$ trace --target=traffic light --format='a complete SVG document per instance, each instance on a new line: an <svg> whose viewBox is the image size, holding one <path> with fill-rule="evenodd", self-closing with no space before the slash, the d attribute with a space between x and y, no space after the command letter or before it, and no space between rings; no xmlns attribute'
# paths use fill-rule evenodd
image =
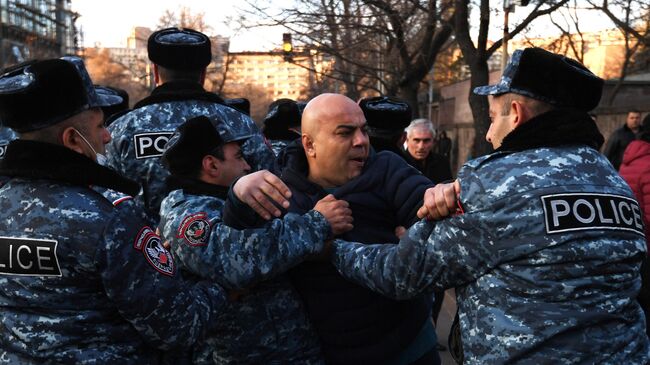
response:
<svg viewBox="0 0 650 365"><path fill-rule="evenodd" d="M288 62L292 61L293 51L292 41L290 33L283 33L283 43L282 47L284 55L284 60Z"/></svg>

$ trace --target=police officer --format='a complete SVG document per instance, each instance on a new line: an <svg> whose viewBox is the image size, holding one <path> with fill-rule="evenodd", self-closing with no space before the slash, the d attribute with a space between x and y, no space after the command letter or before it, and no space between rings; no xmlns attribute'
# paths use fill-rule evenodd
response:
<svg viewBox="0 0 650 365"><path fill-rule="evenodd" d="M167 184L173 191L162 201L160 225L164 239L171 243L176 261L181 269L198 277L212 280L231 290L248 289L240 298L225 309L214 332L194 350L194 363L245 364L275 363L282 364L319 364L323 362L317 337L310 324L298 294L283 273L310 255L320 253L328 236L351 229L351 216L346 202L336 200L331 196L318 203L312 210L304 215L289 214L283 220L277 219L259 229L235 230L225 225L221 218L229 186L236 179L251 169L241 155L240 145L247 137L233 137L218 118L200 116L191 119L181 125L168 144L162 160L171 173Z"/></svg>
<svg viewBox="0 0 650 365"><path fill-rule="evenodd" d="M273 152L277 155L292 141L301 137L300 128L302 113L296 101L287 98L283 98L274 101L269 105L269 109L263 123L263 133L272 146Z"/></svg>
<svg viewBox="0 0 650 365"><path fill-rule="evenodd" d="M412 116L412 108L405 102L393 97L380 96L361 99L359 103L368 124L368 134L370 138L370 143L377 152L382 151L389 151L404 157L403 151L402 147L406 138L405 129L410 123Z"/></svg>
<svg viewBox="0 0 650 365"><path fill-rule="evenodd" d="M576 61L535 47L515 51L498 84L474 89L476 94L489 95L491 125L486 137L495 149L495 153L467 162L458 173L461 211L457 215L437 223L422 221L414 225L397 245L367 246L341 242L335 243L333 261L343 276L391 297L409 298L428 291L456 287L465 364L523 363L646 364L650 359L650 348L641 309L636 300L641 284L639 268L646 251L641 211L628 186L599 150L604 138L587 112L598 105L604 82ZM442 213L448 208L444 194L441 200L427 198L419 216L436 210L435 202L441 202Z"/></svg>
<svg viewBox="0 0 650 365"><path fill-rule="evenodd" d="M0 333L0 355L3 362L13 364L76 363L155 364L159 362L162 349L189 347L217 322L217 312L225 302L224 292L218 285L204 282L192 284L182 280L171 254L162 247L159 236L138 217L140 213L128 195L138 193L139 186L102 165L104 144L110 140L100 108L120 101L96 94L81 59L73 57L24 63L7 70L0 78L0 120L20 134L20 138L10 143L0 167L0 175L8 179L0 189L0 303L2 314Z"/></svg>
<svg viewBox="0 0 650 365"><path fill-rule="evenodd" d="M148 38L148 55L153 64L154 76L157 87L152 91L151 95L135 104L134 110L120 117L111 124L109 130L114 138L107 147L107 152L109 165L121 173L141 183L143 190L136 200L144 206L152 224L159 221L158 209L163 198L164 182L169 173L161 166L159 159L166 143L173 133L176 127L189 118L200 115L219 114L235 135L253 135L242 147L244 157L254 170L271 168L274 157L255 124L250 118L235 109L225 105L224 100L215 94L205 91L203 87L207 67L211 60L211 42L207 36L199 32L189 29L167 28L155 32Z"/></svg>

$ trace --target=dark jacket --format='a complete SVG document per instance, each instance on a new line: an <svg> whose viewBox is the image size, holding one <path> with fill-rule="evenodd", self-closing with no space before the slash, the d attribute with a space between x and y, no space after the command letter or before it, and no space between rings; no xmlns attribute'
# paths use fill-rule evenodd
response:
<svg viewBox="0 0 650 365"><path fill-rule="evenodd" d="M305 302L309 315L320 337L326 361L330 364L381 364L400 354L414 339L429 317L432 297L428 296L406 301L397 301L389 299L344 279L329 262L310 262L299 265L289 272L293 282ZM335 190L333 194L339 199L348 201L354 217L354 229L342 235L341 239L369 244L399 242L393 231L398 226L410 227L417 220L416 213L421 204L424 192L432 183L395 154L388 152L373 153L372 151L361 175ZM307 180L308 167L303 147L298 143L292 143L277 160L277 166L283 180L290 188L292 192L290 211L301 214L313 208L316 202L328 194L323 188Z"/></svg>
<svg viewBox="0 0 650 365"><path fill-rule="evenodd" d="M417 160L411 156L409 152L405 150L404 155L407 162L412 166L419 170L422 174L430 179L435 184L451 180L453 179L451 170L448 159L441 155L432 151L429 154L425 160Z"/></svg>
<svg viewBox="0 0 650 365"><path fill-rule="evenodd" d="M629 143L633 141L636 137L633 131L625 125L624 125L613 132L610 136L603 150L603 153L613 165L616 170L619 170L623 157L624 152Z"/></svg>

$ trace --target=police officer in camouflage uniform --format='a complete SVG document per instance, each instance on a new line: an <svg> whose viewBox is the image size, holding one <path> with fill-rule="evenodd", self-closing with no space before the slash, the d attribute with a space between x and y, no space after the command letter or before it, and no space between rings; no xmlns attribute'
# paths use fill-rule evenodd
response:
<svg viewBox="0 0 650 365"><path fill-rule="evenodd" d="M288 98L283 98L274 101L269 105L269 109L264 121L263 131L264 135L270 143L274 153L277 155L291 142L301 137L301 122L302 112L297 102Z"/></svg>
<svg viewBox="0 0 650 365"><path fill-rule="evenodd" d="M163 152L165 144L179 125L193 116L219 114L235 135L253 135L242 147L244 157L254 170L267 169L272 166L274 156L252 119L233 108L226 105L222 98L203 89L206 69L211 60L211 43L209 38L203 34L189 29L167 28L154 32L148 39L148 55L154 66L154 74L157 87L153 90L150 96L136 103L133 110L114 121L109 128L113 138L107 147L107 155L110 166L122 174L139 182L143 187L143 191L137 198L138 203L143 205L153 224L157 224L160 203L164 197L164 181L169 174L161 165L159 159Z"/></svg>
<svg viewBox="0 0 650 365"><path fill-rule="evenodd" d="M171 254L162 247L159 236L138 217L139 213L128 194L136 194L140 186L100 164L104 147L110 136L104 127L101 107L117 102L96 93L81 59L75 57L23 63L10 69L0 77L0 120L20 134L20 139L11 142L0 168L4 183L0 184L0 309L0 362L11 364L74 363L159 364L162 349L189 347L217 322L218 312L225 302L225 293L218 285L205 282L190 283L182 280Z"/></svg>
<svg viewBox="0 0 650 365"><path fill-rule="evenodd" d="M323 362L317 337L311 326L298 295L283 272L302 261L309 255L319 253L323 248L325 238L352 228L350 212L346 202L336 200L331 196L316 204L314 209L303 215L288 214L282 220L276 219L259 229L235 230L225 225L221 219L229 187L235 179L247 172L250 168L242 156L240 146L249 136L232 136L217 115L211 121L207 116L194 117L182 124L167 145L162 161L171 173L166 185L173 190L162 202L160 225L164 239L171 243L174 257L180 268L198 278L210 279L232 290L249 289L224 310L213 333L195 349L193 363L198 364L210 363L221 364L319 364Z"/></svg>
<svg viewBox="0 0 650 365"><path fill-rule="evenodd" d="M645 332L644 315L636 300L641 284L639 271L646 249L640 208L627 185L598 150L604 139L587 112L597 106L604 82L576 61L536 48L515 51L499 83L474 89L477 94L490 95L490 112L492 123L486 137L497 150L493 153L466 163L458 173L461 213L437 223L422 221L412 227L398 245L369 246L342 242L335 243L333 261L343 275L390 297L409 298L422 292L456 287L465 364L646 364L650 359L650 345ZM420 214L437 210L429 196Z"/></svg>

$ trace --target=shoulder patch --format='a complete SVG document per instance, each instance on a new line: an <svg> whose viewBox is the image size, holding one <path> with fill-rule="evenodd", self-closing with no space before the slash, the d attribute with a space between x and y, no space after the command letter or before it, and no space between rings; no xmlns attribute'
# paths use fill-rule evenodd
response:
<svg viewBox="0 0 650 365"><path fill-rule="evenodd" d="M58 277L62 276L57 255L57 249L58 241L54 240L7 237L0 237L0 274L9 275L22 276Z"/></svg>
<svg viewBox="0 0 650 365"><path fill-rule="evenodd" d="M200 213L189 215L182 220L176 238L184 238L187 243L191 246L206 246L211 230L210 222L208 221L206 212L200 212Z"/></svg>
<svg viewBox="0 0 650 365"><path fill-rule="evenodd" d="M144 246L145 241L148 235L154 233L153 229L147 226L144 226L138 233L134 242L134 249L138 250L142 250Z"/></svg>
<svg viewBox="0 0 650 365"><path fill-rule="evenodd" d="M162 156L166 144L174 133L172 132L147 132L133 135L136 159L141 159L152 158Z"/></svg>
<svg viewBox="0 0 650 365"><path fill-rule="evenodd" d="M590 193L565 193L541 196L544 211L546 230L548 234L585 230L618 230L631 231L644 237L644 228L641 210L637 201L628 197L612 194Z"/></svg>
<svg viewBox="0 0 650 365"><path fill-rule="evenodd" d="M132 196L125 196L120 198L119 198L115 200L112 202L113 206L117 206L121 203L130 199L134 199L133 198Z"/></svg>
<svg viewBox="0 0 650 365"><path fill-rule="evenodd" d="M147 261L159 272L167 276L173 276L175 272L175 265L171 254L163 247L159 236L154 233L150 233L143 239L143 247L142 251Z"/></svg>

